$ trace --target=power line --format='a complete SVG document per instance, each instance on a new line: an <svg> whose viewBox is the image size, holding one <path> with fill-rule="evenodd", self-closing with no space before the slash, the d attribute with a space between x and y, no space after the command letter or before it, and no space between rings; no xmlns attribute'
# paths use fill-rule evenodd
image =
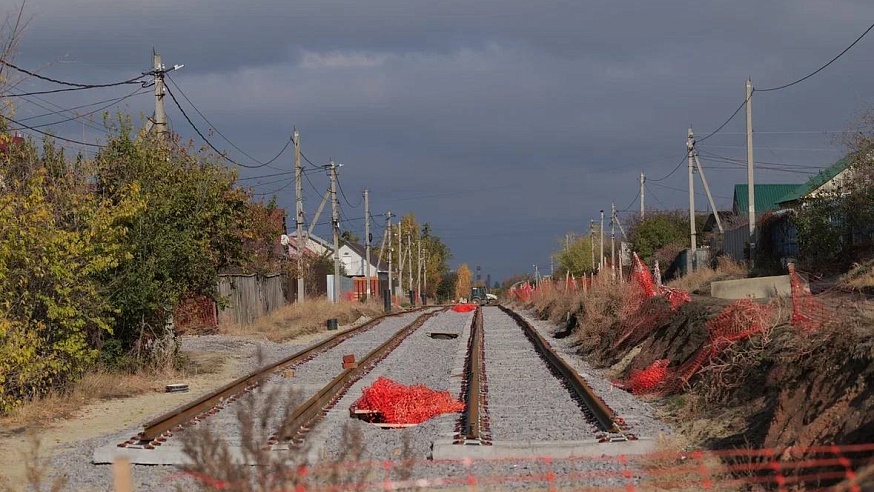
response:
<svg viewBox="0 0 874 492"><path fill-rule="evenodd" d="M48 137L68 142L90 147L102 148L106 147L104 145L94 144L80 141L63 137L57 136L32 127L17 121L2 114L0 114L0 118L10 122L23 128L31 130Z"/></svg>
<svg viewBox="0 0 874 492"><path fill-rule="evenodd" d="M719 127L705 136L701 138L696 139L696 143L700 143L708 139L720 131L738 114L740 110L744 108L755 91L755 88L750 94L749 98L746 98L731 115L728 119L723 122Z"/></svg>
<svg viewBox="0 0 874 492"><path fill-rule="evenodd" d="M351 204L351 203L346 196L339 179L338 177L337 182L337 183L344 201L352 208L357 208L361 205L363 201L363 196L360 200L359 198L358 204L354 205Z"/></svg>
<svg viewBox="0 0 874 492"><path fill-rule="evenodd" d="M283 148L272 158L266 162L263 162L255 158L246 152L229 139L204 115L190 99L176 82L171 77L167 72L166 77L180 93L183 98L187 101L198 115L220 136L234 148L246 157L256 162L265 166L268 166L279 158L293 141L293 136L290 135Z"/></svg>
<svg viewBox="0 0 874 492"><path fill-rule="evenodd" d="M627 212L634 204L638 199L640 196L640 191L639 189L636 195L632 200L628 206L623 209L618 211L619 212Z"/></svg>
<svg viewBox="0 0 874 492"><path fill-rule="evenodd" d="M221 157L227 161L235 165L246 168L253 169L261 168L266 166L266 164L250 165L240 163L230 158L222 152L217 149L203 134L190 118L181 106L172 91L170 90L168 85L164 86L174 103L183 115L189 124L206 144Z"/></svg>
<svg viewBox="0 0 874 492"><path fill-rule="evenodd" d="M874 28L874 24L872 24L857 38L853 42L837 55L825 64L809 74L790 83L779 86L765 89L758 89L759 92L768 92L781 90L793 86L806 80L812 77L826 68L841 57L851 49L869 33Z"/></svg>
<svg viewBox="0 0 874 492"><path fill-rule="evenodd" d="M654 179L647 178L647 181L658 182L658 181L662 181L668 178L674 174L686 160L687 158L685 155L684 157L677 165L672 171L662 178Z"/></svg>
<svg viewBox="0 0 874 492"><path fill-rule="evenodd" d="M141 79L152 72L145 73L133 78L126 80L112 83L94 84L85 84L69 82L40 75L36 73L17 66L5 60L0 59L0 64L4 65L17 71L36 78L46 81L61 85L72 87L74 89L65 89L68 90L75 90L101 88L112 87L128 84L136 84L144 82Z"/></svg>
<svg viewBox="0 0 874 492"><path fill-rule="evenodd" d="M84 104L70 108L65 108L55 105L55 106L61 109L55 110L49 109L34 103L34 104L47 110L49 112L19 119L19 121L27 121L44 117L56 115L60 115L64 113L69 113L79 109L99 105L113 101L119 101L137 94L141 90L139 88L132 93L126 96L112 98L90 103ZM36 98L44 101L46 101L40 98ZM54 105L54 103L45 102Z"/></svg>
<svg viewBox="0 0 874 492"><path fill-rule="evenodd" d="M56 125L86 117L93 115L95 113L102 111L119 103L133 96L144 94L141 89L138 89L132 93L125 96L119 97L112 100L107 104L89 112L80 114L74 114L74 115L58 121L34 125L31 128L33 129ZM61 112L55 112L55 114L59 114ZM72 110L64 110L68 112ZM45 114L40 116L46 116ZM92 128L96 128L93 125Z"/></svg>
<svg viewBox="0 0 874 492"><path fill-rule="evenodd" d="M669 208L658 198L656 194L652 192L648 185L644 185L646 191L665 209Z"/></svg>

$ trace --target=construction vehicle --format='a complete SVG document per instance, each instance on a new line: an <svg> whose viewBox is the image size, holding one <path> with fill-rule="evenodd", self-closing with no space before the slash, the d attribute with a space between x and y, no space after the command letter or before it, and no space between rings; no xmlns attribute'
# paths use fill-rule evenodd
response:
<svg viewBox="0 0 874 492"><path fill-rule="evenodd" d="M496 295L487 292L487 289L484 287L473 287L471 290L471 302L476 303L480 305L493 304L497 304L498 299Z"/></svg>

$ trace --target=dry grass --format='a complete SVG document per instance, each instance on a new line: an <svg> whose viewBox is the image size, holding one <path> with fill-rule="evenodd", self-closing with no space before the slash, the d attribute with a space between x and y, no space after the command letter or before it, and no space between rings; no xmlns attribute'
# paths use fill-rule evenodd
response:
<svg viewBox="0 0 874 492"><path fill-rule="evenodd" d="M711 455L690 451L691 447L689 441L678 435L659 435L656 440L655 451L649 455L644 456L642 463L643 472L640 486L642 490L689 491L695 491L704 489L718 491L737 490L737 484L721 485L721 481L728 477L719 459Z"/></svg>
<svg viewBox="0 0 874 492"><path fill-rule="evenodd" d="M52 470L46 463L46 458L41 455L41 443L39 439L34 433L28 435L29 446L26 452L23 456L25 467L25 473L26 489L20 489L19 484L13 483L5 477L0 476L0 491L5 492L14 492L20 490L25 490L59 492L66 488L67 479L65 475L50 477Z"/></svg>
<svg viewBox="0 0 874 492"><path fill-rule="evenodd" d="M862 290L874 288L874 259L860 263L854 263L848 272L840 277L837 283L838 287L848 290Z"/></svg>
<svg viewBox="0 0 874 492"><path fill-rule="evenodd" d="M58 419L68 418L81 408L92 401L128 397L159 389L155 373L120 374L103 370L96 370L85 374L83 378L66 391L53 390L44 396L38 397L24 403L14 409L7 415L0 419L0 428L38 425Z"/></svg>
<svg viewBox="0 0 874 492"><path fill-rule="evenodd" d="M737 278L742 278L748 276L748 271L745 266L732 260L726 256L718 258L716 268L701 268L687 275L667 283L668 286L692 292L706 290L713 281Z"/></svg>
<svg viewBox="0 0 874 492"><path fill-rule="evenodd" d="M278 309L260 318L250 325L225 327L220 329L223 333L237 335L261 335L272 341L280 342L308 334L316 333L325 329L326 320L336 318L339 324L349 324L363 317L370 318L382 313L383 309L382 305L375 301L364 303L353 301L342 301L338 303L332 303L324 298L309 299L305 302L288 305Z"/></svg>

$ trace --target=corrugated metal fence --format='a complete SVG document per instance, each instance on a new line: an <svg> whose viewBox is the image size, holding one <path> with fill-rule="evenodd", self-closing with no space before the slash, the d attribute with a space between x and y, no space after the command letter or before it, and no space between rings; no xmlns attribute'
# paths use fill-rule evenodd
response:
<svg viewBox="0 0 874 492"><path fill-rule="evenodd" d="M227 274L219 275L218 292L222 299L226 300L226 305L218 313L218 321L220 325L244 325L252 323L255 319L276 309L286 304L286 298L283 288L283 277L279 273L266 275L246 274Z"/></svg>

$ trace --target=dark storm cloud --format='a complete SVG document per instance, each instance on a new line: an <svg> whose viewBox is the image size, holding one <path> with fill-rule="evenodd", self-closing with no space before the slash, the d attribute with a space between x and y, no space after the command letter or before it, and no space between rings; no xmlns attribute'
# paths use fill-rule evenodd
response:
<svg viewBox="0 0 874 492"><path fill-rule="evenodd" d="M805 74L833 56L866 28L874 14L870 2L794 0L768 2L632 1L621 2L421 1L281 1L239 2L207 0L132 2L30 0L27 7L33 18L18 61L25 66L46 66L50 75L80 82L124 78L148 68L152 46L162 53L166 63L187 65L171 76L222 132L263 160L280 148L292 124L302 129L304 153L319 164L331 157L343 163L342 184L354 205L363 187L372 189L374 212L414 213L446 237L458 260L480 265L495 277L546 263L555 239L570 231L583 232L600 209L626 208L637 192L637 175L642 169L653 179L669 174L683 156L686 128L692 123L700 136L720 124L743 99L743 80L751 75L757 88L776 85ZM825 167L839 152L793 150L829 147L833 134L773 135L768 130L843 130L859 108L871 105L871 69L864 64L873 41L867 39L832 68L789 91L758 94L753 102L758 160ZM652 186L647 198L653 208L684 206L685 168ZM704 161L719 206L729 206L733 184L744 181L743 168ZM707 143L721 156L744 159L742 115ZM800 182L804 175L761 169L758 182ZM251 182L262 192L280 188L286 181L269 178ZM175 130L193 136L178 110L169 109ZM150 99L145 95L128 106L132 112L149 111ZM312 213L319 199L307 184L307 210ZM78 96L51 99L69 108L82 99ZM289 188L279 194L282 206L292 206ZM324 175L311 176L319 192L325 185ZM273 173L266 171L242 171L244 176ZM360 216L360 210L348 208L347 217Z"/></svg>

